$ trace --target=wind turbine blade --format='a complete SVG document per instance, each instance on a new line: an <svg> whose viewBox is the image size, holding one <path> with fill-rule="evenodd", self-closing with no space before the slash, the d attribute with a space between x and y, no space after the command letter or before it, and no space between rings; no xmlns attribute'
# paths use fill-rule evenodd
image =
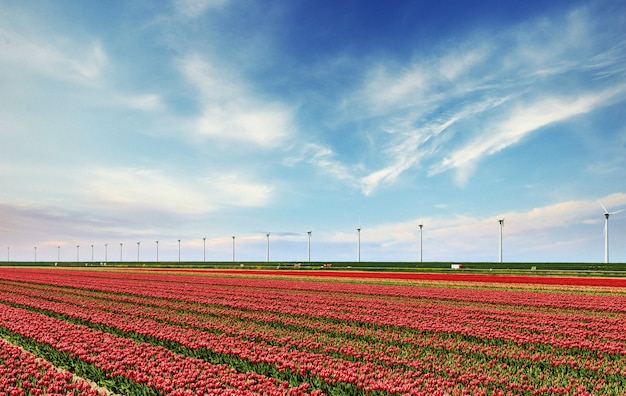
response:
<svg viewBox="0 0 626 396"><path fill-rule="evenodd" d="M612 215L620 213L624 211L624 209L619 210L611 213L609 214Z"/></svg>
<svg viewBox="0 0 626 396"><path fill-rule="evenodd" d="M600 201L597 201L598 203L603 209L605 213L609 213L608 211Z"/></svg>

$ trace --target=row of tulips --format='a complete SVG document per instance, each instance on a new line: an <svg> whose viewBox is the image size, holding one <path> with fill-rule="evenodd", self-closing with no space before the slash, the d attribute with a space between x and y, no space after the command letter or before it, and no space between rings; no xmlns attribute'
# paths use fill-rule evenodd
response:
<svg viewBox="0 0 626 396"><path fill-rule="evenodd" d="M584 388L582 384L577 386L572 386L572 384L565 386L560 387L538 386L534 386L534 387L529 384L523 384L524 381L514 381L517 379L515 377L511 377L510 368L506 367L502 368L503 364L500 364L500 372L505 373L510 377L505 377L497 379L491 378L487 376L483 376L482 378L475 378L470 375L463 374L463 370L468 368L467 360L467 351L477 352L481 347L480 345L476 346L468 345L463 345L462 341L461 343L457 345L458 350L465 350L466 352L465 354L452 354L447 352L441 356L433 355L422 356L418 356L421 360L417 361L412 367L408 358L408 357L413 358L416 356L407 356L406 351L407 349L404 345L401 352L405 354L402 357L404 360L394 357L394 351L388 348L384 350L380 350L378 354L371 352L372 348L368 349L371 345L371 343L365 343L365 349L369 351L370 355L376 355L375 359L377 363L384 361L388 364L404 367L406 369L400 371L396 370L394 375L408 377L407 372L411 375L415 376L415 371L416 370L421 371L426 373L421 376L417 375L419 377L417 381L400 383L399 385L394 388L385 387L379 386L379 389L384 389L389 390L396 389L393 391L401 391L406 388L415 389L420 385L427 383L436 387L433 389L442 389L442 388L450 390L461 389L461 387L464 389L472 389L473 391L477 391L482 388L478 387L483 384L483 389L491 389L487 386L486 388L484 385L489 384L498 383L503 386L506 381L507 387L502 386L500 389L503 387L505 388L520 390L516 387L524 387L525 391L544 392L555 392L558 390L572 394L573 390L580 390ZM91 320L94 320L94 309L98 309L103 310L102 313L107 313L112 316L106 318L105 322L107 321L110 323L125 316L126 316L126 320L132 320L133 317L144 317L142 318L151 317L152 319L156 319L168 322L171 326L171 323L177 323L180 325L192 325L196 328L195 331L199 331L200 334L202 334L202 330L206 330L203 332L206 334L207 327L202 327L204 324L197 322L190 323L189 320L194 319L194 316L197 316L196 320L200 318L198 310L200 308L210 308L215 307L210 305L204 305L200 302L194 302L192 303L184 302L186 309L190 308L189 304L192 304L191 308L195 308L195 310L192 309L192 314L190 315L187 313L184 314L184 319L180 319L178 315L170 316L155 317L154 315L158 314L158 311L152 311L146 310L148 306L167 306L169 310L173 306L167 304L184 303L177 300L183 297L194 297L196 298L201 297L201 301L205 301L209 297L205 295L204 296L200 295L201 290L195 290L195 286L192 282L189 282L189 278L181 280L180 278L178 281L180 283L189 283L187 289L196 291L191 294L186 294L183 292L175 293L171 293L167 296L162 295L158 297L154 297L155 290L145 293L141 292L146 290L145 285L147 283L154 285L156 290L161 289L158 287L164 285L161 279L156 279L148 277L143 279L143 283L140 279L135 279L136 284L134 288L128 287L133 285L129 283L125 280L120 280L120 284L124 285L125 289L130 295L127 294L119 297L120 300L124 300L128 299L132 300L133 304L137 304L138 300L142 300L146 302L146 305L142 308L138 310L124 312L124 308L117 303L112 305L108 304L114 302L108 300L115 300L115 295L107 294L109 295L103 295L104 300L102 300L103 305L98 307L97 306L98 304L92 306L86 307L87 310L92 312ZM303 340L299 338L300 332L295 333L297 337L293 337L291 340L283 334L282 335L275 332L273 334L270 332L263 332L257 328L252 332L240 331L234 341L235 348L227 350L223 349L220 351L230 353L237 354L237 351L242 351L241 345L244 345L243 353L238 353L240 357L250 357L250 350L245 350L247 346L244 341L248 341L253 339L261 337L264 343L275 343L282 342L291 349L296 349L302 351L307 350L307 346L303 345L305 342L310 344L311 340ZM266 293L265 291L261 292L261 289L256 289L251 293L243 293L248 289L242 288L241 284L235 288L235 292L231 298L235 298L239 301L238 303L226 304L228 302L225 296L228 296L228 294L221 294L217 300L221 304L225 304L231 313L236 312L234 308L241 308L240 302L243 300L248 301L248 300L253 301L263 300L273 298L277 296L289 297L289 295L297 297L303 297L302 290L302 285L298 284L297 287L293 287L292 291L286 295L278 293L280 291L290 291L287 287L285 282L281 283L282 288L279 290L270 289L270 291ZM352 354L352 357L358 357L362 360L371 362L369 358L364 356L363 352L358 351L354 353L356 346L360 346L356 344L345 345L350 343L347 343L345 339L342 341L344 345L342 349L335 348L337 353L348 355ZM283 320L284 319L289 317L289 315L294 315L293 318L296 322L299 321L303 323L308 321L303 319L317 315L315 312L310 311L303 314L281 313L279 308L278 310L276 306L271 306L269 311L273 311L272 315L282 315ZM559 359L558 354L557 356L553 355L547 356L549 364L557 366L562 365L573 364L577 364L581 362L567 360L569 359ZM329 349L333 349L327 345L332 341L317 339L314 346L317 350L321 350L325 353L330 353ZM71 308L72 304L77 302L66 301L66 308L62 308L59 304L55 307L49 307L45 309L67 310L63 314L70 315L82 315L77 312L72 312ZM340 309L348 309L349 304L344 303L343 306L340 304L332 304L332 302L329 302L333 311L338 313ZM613 375L617 374L618 376L624 374L619 371L620 362L622 363L624 362L618 358L617 360L618 364L617 370L615 367L611 368L603 367L609 370L609 374L612 373ZM230 288L227 289L220 284L220 287L209 288L208 293L214 293L213 295L229 290ZM385 374L389 374L389 371L385 372L383 369L378 369L378 375L383 377L384 384L389 385L390 381L388 378L385 378ZM340 372L330 379L337 381L338 378L349 381L351 377L348 375L341 376L342 373ZM538 356L534 355L532 360L539 363L546 363L546 359L541 358L545 356ZM593 385L597 387L596 391L599 391L603 389L602 385L603 378L599 378L597 384L587 384L589 385ZM401 305L402 301L398 301L398 299L394 299L392 304L388 304L386 309L390 309L394 305ZM452 363L452 366L448 365L441 365L441 357L443 356ZM175 326L168 332L170 337L172 333L182 332L183 328L179 326L179 330L176 330ZM499 363L496 361L489 361L484 365L483 369L488 366L492 365L496 365ZM304 373L311 373L311 370L307 370L305 366L300 366L300 370ZM115 275L108 279L109 282L107 288L114 283L114 279L116 278ZM335 299L338 299L343 296L335 292L330 295ZM440 304L430 304L431 308L436 309L440 308ZM331 324L340 325L332 317L331 320L327 324ZM351 324L353 329L355 327L355 320L340 323L346 323ZM246 305L244 311L238 311L246 314L250 314L253 312L245 310L245 309L249 309ZM274 346L273 347L273 352L280 353L281 351ZM83 303L88 303L85 295L82 295ZM456 308L462 311L467 307L461 306L462 307L457 306ZM218 331L224 331L216 328L210 328L213 332ZM336 337L330 337L329 340L334 340L334 342L338 342ZM595 315L587 315L583 317L588 319L593 317ZM91 303L96 303L98 299L91 298ZM611 385L609 382L605 388L604 389L611 389ZM211 285L207 282L203 282L205 288ZM370 326L364 326L365 330L372 330ZM295 305L298 301L289 301L287 305L289 305L293 302ZM142 327L144 327L149 321L142 322ZM527 368L531 371L536 367L531 366ZM127 328L126 330L135 331L138 329ZM295 355L293 356L285 356L292 360ZM371 324L371 319L370 317L370 322L362 322L365 324ZM363 316L363 320L367 320L367 315ZM521 373L520 378L528 374ZM367 298L362 301L358 301L361 303L366 302ZM55 299L49 295L48 295L46 298ZM414 310L416 306L411 306L410 309ZM455 331L444 331L446 334ZM101 275L100 274L99 279L106 278ZM419 350L420 349L414 348L414 353ZM288 365L286 366L292 369L296 368ZM312 296L306 294L307 299ZM422 364L425 360L429 364ZM495 350L500 350L504 348L500 347ZM361 292L360 296L362 297L365 295ZM145 299L147 293L148 295L149 299ZM498 318L499 321L503 320L503 318ZM406 368L408 368L414 370L413 372ZM226 334L225 332L221 332L222 335ZM371 313L366 311L371 317ZM576 382L576 378L572 378L572 379ZM280 306L285 304L276 304ZM300 307L299 309L304 309L304 307ZM311 350L311 347L308 347L308 350ZM544 381L545 383L549 383L549 381ZM213 318L218 316L212 315ZM592 348L593 344L588 347ZM315 354L310 356L316 357ZM353 304L355 300L351 300ZM604 318L608 320L612 318ZM584 364L580 364L581 368ZM372 369L372 367L368 367L368 369ZM320 377L325 378L321 374ZM159 322L156 322L157 327ZM379 333L384 334L384 331ZM409 337L412 334L408 333ZM39 283L45 283L44 281ZM102 282L106 284L108 282ZM219 284L221 282L215 282ZM96 286L95 289L99 289ZM369 300L373 300L370 297ZM202 315L206 315L204 312ZM407 328L401 328L405 330ZM241 337L238 340L237 337ZM429 339L434 337L428 337ZM508 359L511 357L505 357ZM276 360L274 357L274 363ZM589 362L583 362L586 364ZM373 389L372 387L367 389ZM524 318L523 314L521 317ZM204 321L207 322L212 322L210 321ZM232 335L233 331L230 332ZM482 350L485 351L484 347ZM179 310L179 312L184 310ZM390 357L385 357L388 355ZM402 308L406 309L407 307ZM160 324L163 326L163 323ZM356 323L358 325L359 322ZM258 348L256 351L258 352ZM478 367L480 368L480 364ZM507 368L509 369L507 372ZM436 347L439 348L440 346Z"/></svg>
<svg viewBox="0 0 626 396"><path fill-rule="evenodd" d="M620 288L626 287L626 279L622 278L592 277L556 277L512 275L492 275L460 273L422 273L400 272L362 272L340 271L316 271L283 270L279 271L272 271L271 276L283 276L317 278L331 278L369 280L381 280L385 281L396 280L418 282L430 282L434 281L479 283L493 283L522 285L575 286L613 287ZM267 276L268 270L218 270L212 272L230 275L234 274L257 275ZM174 272L185 273L202 273L206 270L190 269L179 269ZM150 271L161 272L171 272L171 269L153 269Z"/></svg>
<svg viewBox="0 0 626 396"><path fill-rule="evenodd" d="M489 304L498 304L524 306L533 308L582 309L626 313L626 294L622 288L613 288L616 295L595 294L592 287L584 287L571 293L556 292L547 294L543 291L521 290L512 292L509 287L491 290L480 288L452 288L433 282L431 287L409 287L401 285L362 283L325 282L297 282L273 279L210 276L210 272L202 276L184 276L173 274L164 274L125 272L71 271L42 270L32 273L27 269L11 268L4 271L1 278L22 281L26 279L32 282L74 287L79 283L83 288L113 292L136 289L138 285L146 288L145 295L149 297L151 291L161 294L174 293L197 294L212 288L221 286L226 288L246 287L252 291L256 288L269 289L276 291L300 291L307 296L310 292L333 293L346 293L352 295L379 296L385 299L392 297L426 299L440 299L459 302L481 302Z"/></svg>
<svg viewBox="0 0 626 396"><path fill-rule="evenodd" d="M207 284L204 277L189 283L189 277L180 277L173 282L170 277L157 283L152 279L120 279L103 277L103 273L93 279L84 279L81 274L80 282L83 287L105 291L127 290L131 293L136 293L140 288L140 295L150 298L160 299L164 296L177 296L190 302L211 303L258 311L271 311L275 300L285 301L283 310L289 310L288 314L308 313L314 304L324 309L320 311L326 314L336 312L345 314L340 320L345 320L347 315L356 308L361 308L361 304L370 305L379 311L370 313L380 318L386 311L397 317L393 309L405 312L410 311L406 304L399 307L392 298L377 298L381 294L369 295L358 294L353 298L353 285L343 285L349 287L347 299L332 293L309 292L305 300L293 290L301 290L303 282L280 282L281 289L276 289L275 281L270 281L265 287L271 287L272 292L257 293L250 285L255 281L260 285L258 280L227 279L226 288L217 278L218 285ZM423 304L422 300L445 300L455 302L462 301L474 304L484 301L485 296L492 296L486 303L492 305L516 307L520 306L532 308L531 312L519 313L526 316L524 322L541 323L543 318L536 319L531 317L537 309L533 304L522 304L514 298L514 293L499 290L495 291L474 291L434 288L421 288L430 292L428 297L410 297L419 304ZM594 310L607 311L606 306L626 302L624 298L611 296L568 295L570 306L577 302L594 299ZM558 299L565 300L562 294L530 293L534 303L538 300L551 301ZM600 330L606 335L609 329L602 327L598 328L599 319L586 326L593 331ZM566 337L571 338L572 331L576 331L570 322L566 327L568 331ZM415 288L404 287L404 294L413 293ZM475 293L482 294L479 298L472 300L467 297ZM528 328L527 331L536 332L545 331L546 329ZM75 279L65 286L76 287ZM619 341L620 332L612 331ZM559 326L563 325L561 312L556 313L561 316ZM613 329L619 321L613 320ZM56 278L49 281L57 285ZM573 323L585 323L577 319ZM587 309L584 305L576 309ZM459 297L459 292L465 295ZM556 307L561 310L566 307ZM549 329L552 334L555 329Z"/></svg>
<svg viewBox="0 0 626 396"><path fill-rule="evenodd" d="M212 394L249 395L259 394L272 395L306 395L311 385L307 384L290 388L288 383L282 382L253 373L240 373L224 365L214 365L202 360L178 355L164 348L136 342L131 339L117 337L111 334L71 323L34 312L5 305L0 305L0 327L13 334L43 345L51 346L60 353L93 366L108 377L124 377L153 390L155 394ZM100 382L105 378L93 378Z"/></svg>
<svg viewBox="0 0 626 396"><path fill-rule="evenodd" d="M98 396L104 396L105 393L95 389L84 380L75 378L70 372L59 370L46 361L11 344L0 338L0 395L37 395L52 394Z"/></svg>
<svg viewBox="0 0 626 396"><path fill-rule="evenodd" d="M189 325L209 331L253 338L276 344L293 343L296 337L300 344L316 346L323 352L334 351L333 342L320 342L319 338L324 334L367 337L393 344L400 343L403 350L410 346L421 348L425 347L449 349L450 337L429 336L425 341L423 337L415 337L414 330L398 327L381 329L369 327L366 328L310 317L305 320L282 314L221 308L171 300L147 301L139 297L112 295L100 295L94 292L75 290L75 292L46 288L30 289L15 284L13 290L6 286L9 296L24 293L37 301L44 299L65 303L70 306L82 305L91 312L101 310L184 325ZM539 360L555 354L546 355L546 347L540 352L529 353L529 348L523 345L509 344L507 358ZM356 349L343 344L342 353L349 351L351 356L361 356L373 353L375 344L367 343ZM552 324L558 323L575 329L577 322L568 317L558 318L551 317ZM494 357L497 353L488 345L475 344L472 349ZM605 339L611 334L596 330L592 331L578 331L590 338L600 335ZM603 363L599 357L593 353L594 362L587 361L584 365L588 367L598 367ZM617 338L621 337L621 323L613 318ZM498 312L498 321L504 322L504 315L515 316L510 312ZM309 331L300 331L294 334L293 330L297 325ZM581 359L570 359L570 364L579 364ZM582 317L578 316L580 320L592 320L594 317ZM567 362L562 352L560 362ZM467 346L462 345L454 348L462 350ZM516 320L527 318L522 316ZM502 351L497 351L500 357Z"/></svg>
<svg viewBox="0 0 626 396"><path fill-rule="evenodd" d="M70 317L80 319L126 332L143 335L153 340L162 340L176 343L193 350L207 350L219 355L233 356L255 364L271 364L280 372L287 371L302 376L307 376L341 388L343 384L352 384L366 391L407 392L412 389L419 390L413 377L413 371L400 368L392 368L365 362L357 362L341 359L318 353L313 353L292 348L292 345L277 346L245 339L241 336L229 336L223 333L219 335L190 327L184 327L143 318L133 315L126 315L99 311L86 307L79 307L34 299L4 296L2 301L32 307L38 307ZM424 385L429 392L441 388L452 389L457 385L453 381L441 382L445 379L440 377L430 380L428 376L417 381L420 385ZM429 394L421 392L412 394Z"/></svg>
<svg viewBox="0 0 626 396"><path fill-rule="evenodd" d="M133 288L126 287L127 292L160 301L172 295L187 302L199 304L210 304L256 312L275 312L288 315L318 316L343 322L371 323L381 326L395 326L435 332L452 332L485 339L495 338L518 343L540 343L565 348L581 348L601 351L609 353L626 354L626 335L622 330L623 316L608 317L604 315L599 316L579 308L577 313L546 308L520 310L518 305L511 303L501 304L465 301L464 309L458 309L459 302L447 299L442 301L453 302L447 304L436 298L422 298L398 299L346 294L311 292L303 299L302 294L284 289L259 292L243 285L246 281L241 279L237 285L233 284L229 287L210 287L206 284L190 284L174 293L169 284L147 284L138 281ZM556 295L543 293L542 299L553 299ZM609 301L616 298L611 296L593 296ZM293 282L282 282L284 287L289 283L299 286ZM497 292L501 295L506 294L505 290Z"/></svg>

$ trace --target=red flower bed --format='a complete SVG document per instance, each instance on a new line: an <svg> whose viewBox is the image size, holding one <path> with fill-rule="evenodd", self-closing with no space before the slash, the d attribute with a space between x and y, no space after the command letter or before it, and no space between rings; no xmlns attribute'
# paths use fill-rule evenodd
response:
<svg viewBox="0 0 626 396"><path fill-rule="evenodd" d="M308 386L289 389L287 384L252 373L238 373L233 369L220 365L213 365L198 359L184 358L161 347L154 347L148 344L139 344L130 339L120 338L109 334L59 320L36 313L0 304L0 326L17 334L48 345L101 369L111 376L123 376L156 389L166 394L188 390L196 394L204 394L219 391L226 391L233 395L305 395Z"/></svg>
<svg viewBox="0 0 626 396"><path fill-rule="evenodd" d="M269 275L323 278L391 279L398 280L429 281L448 281L520 284L563 285L588 286L617 287L626 287L626 278L620 278L570 277L526 276L496 275L464 274L408 273L386 272L329 271L327 270L319 271L270 270L209 270L214 273L248 275ZM207 270L176 270L184 272L192 271L203 272Z"/></svg>
<svg viewBox="0 0 626 396"><path fill-rule="evenodd" d="M49 363L23 350L0 339L0 395L33 395L54 394L75 395L102 396L106 394L94 389L86 382L80 379L74 380L72 373L58 370Z"/></svg>
<svg viewBox="0 0 626 396"><path fill-rule="evenodd" d="M13 304L113 328L128 334L137 334L176 343L193 350L205 350L252 364L270 365L280 372L291 372L310 382L312 389L321 381L335 394L378 391L384 394L535 394L617 394L626 387L626 335L622 329L626 319L626 294L588 286L520 288L511 291L494 283L487 289L484 284L465 282L461 285L437 281L416 285L388 285L233 277L221 278L208 276L206 271L184 275L149 271L137 273L130 272L42 271L14 269L0 274L0 305ZM122 375L137 381L162 375L143 366L124 368ZM161 347L135 343L134 354L168 353ZM32 317L20 322L19 328L26 328L36 318ZM8 318L0 326L16 331ZM100 355L117 346L108 345L97 350ZM181 389L191 389L184 381L179 384ZM64 328L56 318L55 328Z"/></svg>

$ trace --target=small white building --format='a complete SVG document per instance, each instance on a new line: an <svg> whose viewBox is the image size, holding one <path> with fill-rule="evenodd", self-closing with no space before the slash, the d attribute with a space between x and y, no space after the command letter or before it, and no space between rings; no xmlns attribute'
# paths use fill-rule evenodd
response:
<svg viewBox="0 0 626 396"><path fill-rule="evenodd" d="M458 270L463 268L463 265L461 264L452 264L451 267L451 269Z"/></svg>

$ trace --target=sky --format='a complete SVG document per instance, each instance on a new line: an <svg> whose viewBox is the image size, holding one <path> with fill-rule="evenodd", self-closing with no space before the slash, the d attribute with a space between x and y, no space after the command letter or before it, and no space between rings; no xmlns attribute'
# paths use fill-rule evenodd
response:
<svg viewBox="0 0 626 396"><path fill-rule="evenodd" d="M353 261L360 260L414 262L420 259L420 226L423 261L498 262L501 218L504 262L604 262L604 206L611 212L626 208L626 2L617 1L422 1L320 0L32 1L0 0L0 261L113 261L165 261L232 261L252 261L266 261L280 261L313 262ZM626 262L626 211L609 217L610 262Z"/></svg>

